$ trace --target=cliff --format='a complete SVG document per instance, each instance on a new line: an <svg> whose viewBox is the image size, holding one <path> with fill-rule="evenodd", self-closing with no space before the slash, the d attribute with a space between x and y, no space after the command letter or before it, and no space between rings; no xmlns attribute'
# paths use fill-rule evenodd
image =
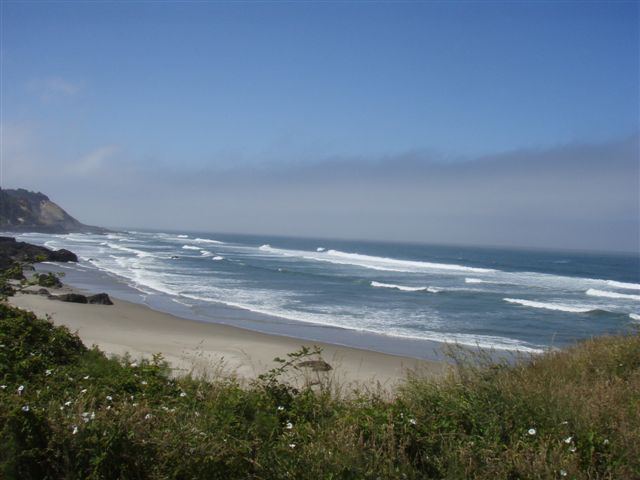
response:
<svg viewBox="0 0 640 480"><path fill-rule="evenodd" d="M58 205L50 200L47 196L39 192L33 192L23 189L0 189L0 229L15 231L29 231L49 233L67 233L71 232L102 233L107 232L103 228L85 225L74 218Z"/></svg>

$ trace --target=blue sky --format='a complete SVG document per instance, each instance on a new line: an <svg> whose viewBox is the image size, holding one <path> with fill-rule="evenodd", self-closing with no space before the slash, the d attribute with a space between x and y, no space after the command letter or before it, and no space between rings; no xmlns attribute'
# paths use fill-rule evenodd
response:
<svg viewBox="0 0 640 480"><path fill-rule="evenodd" d="M638 134L638 2L436 2L424 3L262 2L242 3L170 2L2 2L2 105L4 185L20 184L55 194L95 223L118 220L105 214L106 197L88 203L71 194L65 182L54 175L39 176L43 164L59 166L53 173L72 168L87 174L83 182L92 182L101 167L119 168L144 178L171 176L176 172L212 175L220 171L282 168L284 177L292 168L352 161L364 168L384 162L390 169L407 156L423 162L465 162L523 150L551 150L570 145L604 145L623 141ZM251 230L250 225L225 224L217 219L210 228ZM411 233L406 240L456 240ZM631 221L627 227L627 237L638 229ZM91 191L110 191L103 182ZM142 190L161 188L149 181ZM630 188L627 213L634 199ZM204 191L198 201L208 202Z"/></svg>

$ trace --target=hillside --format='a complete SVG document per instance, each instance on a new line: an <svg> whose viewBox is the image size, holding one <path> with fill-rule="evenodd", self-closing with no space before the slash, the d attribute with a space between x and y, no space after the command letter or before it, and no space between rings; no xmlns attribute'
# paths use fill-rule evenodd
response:
<svg viewBox="0 0 640 480"><path fill-rule="evenodd" d="M101 228L83 224L74 218L58 205L52 201L45 195L39 192L33 192L23 189L0 189L0 229L15 231L29 231L49 233L68 233L73 232L102 233L107 230Z"/></svg>

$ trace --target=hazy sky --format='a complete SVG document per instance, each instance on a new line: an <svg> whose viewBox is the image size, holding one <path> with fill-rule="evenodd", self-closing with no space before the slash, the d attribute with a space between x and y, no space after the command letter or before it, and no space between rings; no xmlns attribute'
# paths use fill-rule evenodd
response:
<svg viewBox="0 0 640 480"><path fill-rule="evenodd" d="M383 3L23 2L2 1L2 179L2 186L42 190L83 222L103 225L460 243L638 251L640 214L638 143L639 121L639 8L637 2L477 2Z"/></svg>

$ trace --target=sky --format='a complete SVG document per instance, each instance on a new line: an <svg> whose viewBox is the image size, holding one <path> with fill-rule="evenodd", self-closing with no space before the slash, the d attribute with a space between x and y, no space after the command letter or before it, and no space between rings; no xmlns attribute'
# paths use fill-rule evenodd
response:
<svg viewBox="0 0 640 480"><path fill-rule="evenodd" d="M639 3L633 2L80 2L2 1L0 31L2 159L0 185L43 191L82 222L108 226L463 244L518 246L638 252L640 247L639 96Z"/></svg>

